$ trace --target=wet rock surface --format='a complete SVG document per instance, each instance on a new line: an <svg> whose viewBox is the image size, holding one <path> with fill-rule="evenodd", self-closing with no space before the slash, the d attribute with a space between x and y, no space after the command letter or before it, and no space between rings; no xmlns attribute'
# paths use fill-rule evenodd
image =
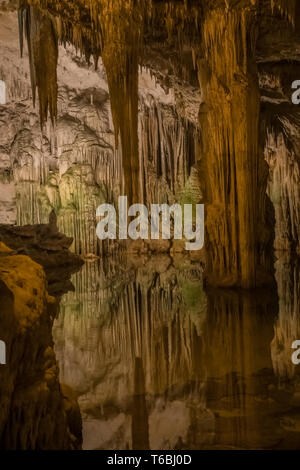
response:
<svg viewBox="0 0 300 470"><path fill-rule="evenodd" d="M81 447L81 430L77 423L81 420L79 411L75 402L68 398L68 394L62 392L58 379L58 368L53 348L52 325L58 306L54 298L48 295L46 276L41 266L31 260L28 256L18 254L8 249L1 241L0 246L0 292L1 308L0 323L1 339L6 343L6 364L1 366L0 403L0 448L5 449L75 449Z"/></svg>
<svg viewBox="0 0 300 470"><path fill-rule="evenodd" d="M60 233L56 226L56 222L53 224L31 225L19 227L15 226L0 225L0 241L4 243L14 251L14 254L19 254L26 255L44 268L48 282L48 290L51 295L59 296L70 288L72 289L72 285L69 281L72 274L78 270L83 263L82 259L68 250L73 240Z"/></svg>

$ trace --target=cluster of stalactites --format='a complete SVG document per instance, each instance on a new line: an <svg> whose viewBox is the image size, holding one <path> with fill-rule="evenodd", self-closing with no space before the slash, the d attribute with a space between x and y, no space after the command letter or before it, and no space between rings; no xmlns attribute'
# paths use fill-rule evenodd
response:
<svg viewBox="0 0 300 470"><path fill-rule="evenodd" d="M277 8L285 18L287 18L290 23L294 25L295 25L296 7L296 0L271 0L272 11L273 10Z"/></svg>
<svg viewBox="0 0 300 470"><path fill-rule="evenodd" d="M201 26L203 22L203 18L209 7L209 2L193 2L186 0L180 2L169 0L157 2L152 0L78 0L70 2L69 0L19 0L20 12L20 33L25 30L29 46L33 90L34 98L37 87L42 101L42 110L41 121L46 120L45 111L49 110L51 117L55 117L55 86L51 81L55 75L54 68L57 58L57 40L65 44L70 42L83 53L88 61L92 55L96 64L99 56L103 54L105 63L111 83L111 91L113 95L115 87L113 82L118 83L118 88L124 88L124 93L132 92L132 85L136 86L136 78L131 85L129 81L136 72L136 62L140 60L142 49L144 24L160 24L168 32L169 38L177 35L179 46L186 42L188 38L192 38L194 45L201 44ZM277 8L291 23L295 21L296 0L270 0L273 10ZM119 115L119 111L113 106L114 122L116 129L116 138L121 130L123 116ZM39 60L43 61L43 49L50 62L45 68L38 65ZM112 101L117 101L119 109L122 102L117 95ZM136 103L131 103L131 109L136 110ZM228 2L224 1L224 12L228 6ZM254 5L258 0L254 0L250 3ZM43 70L41 78L39 69Z"/></svg>
<svg viewBox="0 0 300 470"><path fill-rule="evenodd" d="M118 147L118 138L121 137L125 190L131 202L138 202L140 194L139 187L139 157L138 134L138 66L141 60L144 22L148 1L142 0L100 0L96 2L89 2L92 21L95 28L101 30L103 40L102 59L106 69L111 102L112 113L116 138L116 143Z"/></svg>
<svg viewBox="0 0 300 470"><path fill-rule="evenodd" d="M71 43L84 54L87 60L93 55L96 65L100 54L106 69L111 101L111 105L117 145L120 135L122 146L125 190L131 200L138 200L139 171L138 140L138 65L141 61L144 20L149 11L150 0L79 0L73 3L54 0L20 0L19 5L21 51L23 47L23 30L27 39L29 54L33 95L34 103L37 87L39 96L41 127L46 120L49 112L52 121L56 118L57 82L56 74L58 50L58 42ZM68 9L64 9L64 4Z"/></svg>
<svg viewBox="0 0 300 470"><path fill-rule="evenodd" d="M171 0L159 2L148 0L19 0L19 9L21 48L23 43L23 30L27 39L29 52L32 87L34 102L37 88L39 96L41 126L46 120L49 113L52 121L56 118L57 82L56 73L59 41L64 44L71 43L84 54L88 62L92 55L96 65L100 54L106 67L117 145L120 135L122 146L123 164L125 180L125 190L131 200L138 199L139 171L138 140L138 64L142 62L144 31L145 25L161 26L167 33L168 39L176 37L179 56L187 41L191 42L196 67L196 56L203 56L202 51L217 50L210 46L211 41L217 39L210 36L208 26L205 35L202 30L204 21L208 25L210 16L209 7L211 3L184 0L180 2ZM273 9L277 7L292 23L295 16L295 0L271 0ZM242 32L241 55L245 57L246 37L248 33L245 28L247 12L245 10L240 19ZM258 0L252 0L249 4L252 8L256 8ZM222 9L228 11L228 2L224 2Z"/></svg>

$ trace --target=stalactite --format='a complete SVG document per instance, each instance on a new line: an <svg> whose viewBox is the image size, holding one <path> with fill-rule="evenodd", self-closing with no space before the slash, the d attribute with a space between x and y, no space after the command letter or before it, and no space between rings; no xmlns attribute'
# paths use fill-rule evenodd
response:
<svg viewBox="0 0 300 470"><path fill-rule="evenodd" d="M285 17L291 24L295 25L296 7L296 0L271 0L271 5L273 12L276 8L279 10L283 17Z"/></svg>
<svg viewBox="0 0 300 470"><path fill-rule="evenodd" d="M40 70L45 70L42 59L48 56L45 52L39 39L39 33L46 20L49 35L49 39L44 44L48 50L51 45L51 38L57 40L57 36L63 42L69 41L82 50L88 61L90 56L94 54L96 64L101 49L103 61L106 68L111 100L113 118L117 144L120 133L122 148L122 152L125 186L124 190L130 201L139 201L138 117L138 66L141 56L141 45L143 34L144 13L149 1L140 0L136 2L132 0L100 0L96 2L84 1L81 5L89 8L91 23L98 33L98 39L96 45L93 33L87 36L80 24L71 25L69 21L63 19L63 14L60 10L61 17L56 21L56 31L50 17L46 19L37 7L25 6L20 6L20 29L21 37L24 23L29 46L32 75L33 96L35 100L35 87L39 89L41 108L41 121L43 125L47 114L48 102L51 118L57 117L53 97L56 104L56 96L52 91L52 87L57 85L51 74L46 73L46 80L40 81ZM39 2L32 0L33 5L37 3L43 7L57 8L56 2ZM55 53L50 49L50 65L57 63L57 45ZM46 90L50 88L51 93L45 93L45 85ZM35 48L37 40L40 46ZM55 68L50 66L52 74Z"/></svg>
<svg viewBox="0 0 300 470"><path fill-rule="evenodd" d="M161 105L153 99L148 104L142 103L140 109L139 129L141 161L141 173L143 193L142 201L147 204L164 201L164 202L176 200L186 202L179 195L185 191L193 167L196 163L197 157L198 130L196 126L189 121L181 118L177 113L175 107ZM193 193L198 203L200 196L199 186Z"/></svg>
<svg viewBox="0 0 300 470"><path fill-rule="evenodd" d="M140 0L136 2L132 0L101 0L100 5L99 19L103 34L103 45L102 58L106 69L110 93L112 112L115 130L116 144L120 133L122 145L122 153L125 184L125 192L132 203L140 201L139 176L138 133L138 66L141 56L141 44L143 33L143 17L144 1Z"/></svg>
<svg viewBox="0 0 300 470"><path fill-rule="evenodd" d="M23 32L25 32L25 36L27 40L29 57L33 99L34 105L36 98L36 90L38 88L40 117L42 128L46 121L49 113L53 123L57 113L57 71L58 49L58 44L54 26L51 18L35 6L31 6L21 2L19 13L20 37L21 53L23 49Z"/></svg>

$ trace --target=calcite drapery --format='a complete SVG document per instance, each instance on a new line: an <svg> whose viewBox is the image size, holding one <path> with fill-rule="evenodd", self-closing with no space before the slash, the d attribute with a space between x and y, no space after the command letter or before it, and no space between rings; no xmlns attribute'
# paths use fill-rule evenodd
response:
<svg viewBox="0 0 300 470"><path fill-rule="evenodd" d="M110 93L112 112L114 123L116 140L121 135L123 159L123 166L125 181L125 190L130 202L140 202L139 177L138 117L138 68L141 58L141 45L143 30L143 11L146 3L142 0L100 0L99 5L99 10L96 16L99 19L103 34L103 43L102 58L106 69Z"/></svg>
<svg viewBox="0 0 300 470"><path fill-rule="evenodd" d="M203 151L203 171L202 176L205 183L204 195L206 206L206 228L207 272L211 284L236 285L246 288L256 287L260 282L258 278L259 248L264 227L266 179L264 179L263 157L258 147L260 98L255 60L256 24L256 8L249 3L243 8L238 6L225 14L222 9L210 11L207 15L203 25L204 47L205 54L199 72L204 97L199 116L202 133Z"/></svg>

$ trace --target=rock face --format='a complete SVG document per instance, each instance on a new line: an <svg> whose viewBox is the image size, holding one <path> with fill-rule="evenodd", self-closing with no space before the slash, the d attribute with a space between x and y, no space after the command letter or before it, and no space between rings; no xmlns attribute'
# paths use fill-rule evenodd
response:
<svg viewBox="0 0 300 470"><path fill-rule="evenodd" d="M1 310L0 324L1 338L6 343L6 365L1 366L1 389L0 444L2 449L75 449L80 447L81 441L81 429L79 413L60 387L58 380L58 369L53 348L52 334L51 330L53 319L57 311L57 305L54 298L48 295L46 277L42 267L25 255L16 255L1 242L0 247L0 288Z"/></svg>
<svg viewBox="0 0 300 470"><path fill-rule="evenodd" d="M55 219L53 226L53 221L48 224L40 225L31 225L19 227L6 225L0 225L0 241L2 241L19 254L23 254L28 256L43 267L47 276L49 293L56 296L60 295L68 291L70 276L79 269L83 262L79 257L67 251L73 240L58 232Z"/></svg>

